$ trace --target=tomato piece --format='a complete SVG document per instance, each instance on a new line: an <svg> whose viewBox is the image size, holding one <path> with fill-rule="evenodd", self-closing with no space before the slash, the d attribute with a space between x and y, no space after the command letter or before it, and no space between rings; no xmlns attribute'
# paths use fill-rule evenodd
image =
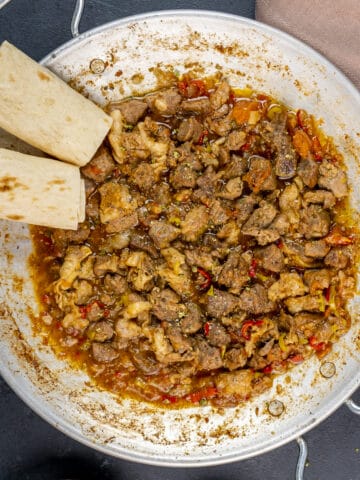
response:
<svg viewBox="0 0 360 480"><path fill-rule="evenodd" d="M239 100L234 106L232 112L232 116L236 122L236 123L241 124L247 123L249 121L251 112L259 111L261 106L259 102L250 100Z"/></svg>
<svg viewBox="0 0 360 480"><path fill-rule="evenodd" d="M251 263L248 274L249 274L250 278L252 278L256 277L256 272L258 264L258 262L254 257L251 261Z"/></svg>
<svg viewBox="0 0 360 480"><path fill-rule="evenodd" d="M216 396L218 392L216 387L206 387L202 389L201 389L190 394L185 398L193 403L197 403L201 401L203 399L210 399L215 397Z"/></svg>
<svg viewBox="0 0 360 480"><path fill-rule="evenodd" d="M304 359L303 355L299 354L292 354L294 355L290 355L288 358L289 361L294 364L301 364L304 360Z"/></svg>
<svg viewBox="0 0 360 480"><path fill-rule="evenodd" d="M303 158L307 158L310 152L312 147L312 143L311 140L305 131L301 129L297 129L299 130L296 130L294 135L292 138L293 144L297 153Z"/></svg>
<svg viewBox="0 0 360 480"><path fill-rule="evenodd" d="M272 365L270 364L268 365L261 370L263 372L261 373L268 374L272 373L273 369Z"/></svg>

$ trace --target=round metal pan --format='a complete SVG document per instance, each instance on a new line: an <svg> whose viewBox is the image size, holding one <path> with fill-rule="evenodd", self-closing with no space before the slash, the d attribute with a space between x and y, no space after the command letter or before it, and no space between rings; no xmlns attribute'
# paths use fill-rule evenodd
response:
<svg viewBox="0 0 360 480"><path fill-rule="evenodd" d="M128 399L118 400L108 393L93 387L86 374L69 368L65 361L55 357L50 348L42 345L41 339L32 332L30 316L37 309L27 261L31 248L27 226L3 221L0 230L0 313L0 372L12 388L29 406L50 423L78 441L111 455L143 463L181 467L213 465L239 460L265 452L292 440L316 425L343 403L360 384L360 333L359 326L360 298L356 296L350 306L353 322L351 328L325 360L335 366L336 373L330 378L323 377L319 372L320 363L315 357L276 380L271 390L245 405L223 410L207 407L178 410L166 410ZM267 92L295 108L304 108L323 120L323 130L334 138L335 143L344 154L350 182L352 207L356 216L360 208L359 190L356 186L359 168L357 157L360 151L360 95L353 85L324 58L302 43L279 31L244 18L212 12L179 10L150 13L116 21L81 35L53 52L42 61L52 70L100 104L129 95L148 91L166 84L169 71L181 73L191 71L200 76L222 73L233 86L244 87L250 85L257 90ZM276 418L269 413L276 399L278 408Z"/></svg>

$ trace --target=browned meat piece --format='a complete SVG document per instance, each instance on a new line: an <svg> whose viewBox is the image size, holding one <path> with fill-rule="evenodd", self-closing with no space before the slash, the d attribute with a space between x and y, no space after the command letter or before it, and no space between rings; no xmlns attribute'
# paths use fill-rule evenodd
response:
<svg viewBox="0 0 360 480"><path fill-rule="evenodd" d="M164 331L162 327L158 326L152 326L143 328L145 334L149 339L156 357L159 362L166 364L179 362L190 361L196 357L192 351L186 351L185 353L175 352L169 340L166 336Z"/></svg>
<svg viewBox="0 0 360 480"><path fill-rule="evenodd" d="M336 203L336 199L334 195L330 192L326 190L316 190L314 191L306 192L303 197L305 202L308 204L322 204L325 209L329 209L333 207Z"/></svg>
<svg viewBox="0 0 360 480"><path fill-rule="evenodd" d="M133 228L137 226L139 222L137 211L133 213L128 215L120 216L114 219L107 222L105 229L107 233L120 233Z"/></svg>
<svg viewBox="0 0 360 480"><path fill-rule="evenodd" d="M171 172L170 177L170 182L172 186L176 189L187 188L194 188L196 184L197 175L195 171L186 163L181 163L176 167L174 171Z"/></svg>
<svg viewBox="0 0 360 480"><path fill-rule="evenodd" d="M162 183L154 185L151 194L151 198L157 203L162 206L166 206L171 203L171 197L170 188L168 184L166 183Z"/></svg>
<svg viewBox="0 0 360 480"><path fill-rule="evenodd" d="M107 272L113 273L117 272L119 268L119 258L115 255L99 255L101 256L97 256L93 267L95 275L99 277L104 276Z"/></svg>
<svg viewBox="0 0 360 480"><path fill-rule="evenodd" d="M216 347L210 346L206 340L200 337L196 337L194 348L197 355L197 368L199 371L206 370L214 370L222 367L223 363L221 356L220 350Z"/></svg>
<svg viewBox="0 0 360 480"><path fill-rule="evenodd" d="M145 99L153 112L162 115L175 115L181 102L182 98L176 89L172 88L152 95L148 95Z"/></svg>
<svg viewBox="0 0 360 480"><path fill-rule="evenodd" d="M226 223L229 218L227 211L222 204L220 200L213 200L211 204L209 213L210 219L210 221L215 225L221 225L225 223Z"/></svg>
<svg viewBox="0 0 360 480"><path fill-rule="evenodd" d="M276 177L271 164L270 160L257 156L252 156L250 162L249 171L243 178L248 184L251 189L256 193L263 191L271 191L275 190L277 186L277 182Z"/></svg>
<svg viewBox="0 0 360 480"><path fill-rule="evenodd" d="M296 173L297 163L297 155L292 142L291 138L286 129L287 115L275 115L271 123L273 129L272 133L273 137L273 141L276 147L277 153L275 164L275 174L282 179L288 179L294 177Z"/></svg>
<svg viewBox="0 0 360 480"><path fill-rule="evenodd" d="M97 186L94 180L93 180L89 178L84 178L85 187L85 191L86 199L88 200L94 192L95 191Z"/></svg>
<svg viewBox="0 0 360 480"><path fill-rule="evenodd" d="M204 129L201 123L197 119L193 117L189 117L182 120L179 125L177 135L177 139L181 142L192 141L196 143L198 142L201 135Z"/></svg>
<svg viewBox="0 0 360 480"><path fill-rule="evenodd" d="M313 241L309 241L305 243L304 248L304 252L306 256L314 258L321 258L325 257L330 250L330 246L324 241L326 240L315 240Z"/></svg>
<svg viewBox="0 0 360 480"><path fill-rule="evenodd" d="M301 215L300 231L302 232L306 239L319 238L324 237L329 231L331 221L329 213L321 207L317 205L310 205L310 206L302 210Z"/></svg>
<svg viewBox="0 0 360 480"><path fill-rule="evenodd" d="M206 118L206 125L211 133L215 133L221 137L228 135L232 128L232 121L233 123L231 112L224 116L219 116L216 111L214 116L214 114ZM220 154L220 149L219 152Z"/></svg>
<svg viewBox="0 0 360 480"><path fill-rule="evenodd" d="M195 303L190 302L186 304L187 312L185 316L181 319L180 324L182 332L186 334L191 334L195 333L201 329L203 322L203 318L200 307Z"/></svg>
<svg viewBox="0 0 360 480"><path fill-rule="evenodd" d="M208 167L203 175L199 176L196 183L200 188L202 190L208 195L211 196L214 194L216 187L218 179L218 178L212 167Z"/></svg>
<svg viewBox="0 0 360 480"><path fill-rule="evenodd" d="M150 155L150 150L148 146L144 141L140 133L137 128L130 132L123 132L121 135L121 155L126 158L126 157L135 158L141 160L146 160ZM115 158L117 160L117 154ZM118 163L123 163L122 161Z"/></svg>
<svg viewBox="0 0 360 480"><path fill-rule="evenodd" d="M135 231L131 233L130 238L130 246L131 248L143 250L144 252L148 253L154 258L158 258L159 255L157 250L152 240L149 236L148 234Z"/></svg>
<svg viewBox="0 0 360 480"><path fill-rule="evenodd" d="M338 269L342 269L347 267L348 264L350 259L350 255L349 251L345 248L337 247L331 249L329 253L326 256L324 262L326 266L331 267Z"/></svg>
<svg viewBox="0 0 360 480"><path fill-rule="evenodd" d="M230 88L229 84L225 81L222 81L210 95L210 98L209 96L211 107L215 110L217 110L224 105L228 101L230 93Z"/></svg>
<svg viewBox="0 0 360 480"><path fill-rule="evenodd" d="M324 160L320 165L319 169L320 177L319 175L318 185L322 188L324 188L331 191L338 200L347 196L348 188L347 183L346 176L345 172L331 162Z"/></svg>
<svg viewBox="0 0 360 480"><path fill-rule="evenodd" d="M233 372L223 373L218 374L214 379L217 388L220 393L226 396L235 396L244 400L246 400L251 396L252 390L252 380L254 375L251 370L247 370L238 370Z"/></svg>
<svg viewBox="0 0 360 480"><path fill-rule="evenodd" d="M120 110L123 117L126 123L133 125L137 123L144 115L148 107L147 103L139 99L130 99L119 102L110 103L109 108L110 111L116 109Z"/></svg>
<svg viewBox="0 0 360 480"><path fill-rule="evenodd" d="M200 236L204 233L207 228L209 220L209 215L205 206L198 206L191 209L187 214L184 220L181 224L181 232L184 240L190 242L194 242L198 240Z"/></svg>
<svg viewBox="0 0 360 480"><path fill-rule="evenodd" d="M223 171L222 179L227 180L232 179L230 178L240 177L246 172L247 168L247 161L246 159L236 155L232 155L229 163Z"/></svg>
<svg viewBox="0 0 360 480"><path fill-rule="evenodd" d="M137 167L133 173L131 178L134 183L138 186L140 190L147 192L152 188L157 179L154 169L151 164L145 162L141 162Z"/></svg>
<svg viewBox="0 0 360 480"><path fill-rule="evenodd" d="M309 256L309 257L305 255L305 249L303 245L292 240L284 239L283 243L282 250L284 254L287 258L287 262L288 266L304 268L315 268L320 264L315 259Z"/></svg>
<svg viewBox="0 0 360 480"><path fill-rule="evenodd" d="M225 316L233 312L238 308L239 304L239 300L236 296L224 291L219 290L214 288L213 295L204 295L205 308L208 315L215 318L220 319Z"/></svg>
<svg viewBox="0 0 360 480"><path fill-rule="evenodd" d="M104 286L107 292L116 294L117 295L121 295L125 293L128 289L128 284L125 278L117 274L113 275L109 274L106 274L104 280Z"/></svg>
<svg viewBox="0 0 360 480"><path fill-rule="evenodd" d="M171 324L166 322L164 322L165 333L175 351L181 353L181 354L192 350L192 345L190 339L183 335L179 326L175 324Z"/></svg>
<svg viewBox="0 0 360 480"><path fill-rule="evenodd" d="M111 339L115 333L111 322L104 320L99 321L91 323L88 328L86 334L89 339L93 341L100 342L104 342Z"/></svg>
<svg viewBox="0 0 360 480"><path fill-rule="evenodd" d="M229 150L231 151L235 151L240 150L240 149L246 142L246 136L247 136L246 132L239 130L234 130L230 132L228 136L226 145Z"/></svg>
<svg viewBox="0 0 360 480"><path fill-rule="evenodd" d="M211 107L209 99L206 97L202 97L204 98L191 99L182 101L180 107L181 111L185 113L190 113L197 114L201 115L209 113Z"/></svg>
<svg viewBox="0 0 360 480"><path fill-rule="evenodd" d="M281 272L284 268L284 256L282 252L276 245L273 244L266 247L257 249L255 251L255 258L259 261L259 265L264 269L273 272L277 273Z"/></svg>
<svg viewBox="0 0 360 480"><path fill-rule="evenodd" d="M276 230L279 234L280 235L285 235L289 232L290 228L290 224L288 218L285 214L281 213L280 214L276 216L273 222L271 223L270 228L272 230Z"/></svg>
<svg viewBox="0 0 360 480"><path fill-rule="evenodd" d="M86 241L90 234L90 227L85 223L81 223L76 231L71 230L53 229L51 236L53 241L60 255L64 254L67 247L70 243L75 244L81 244Z"/></svg>
<svg viewBox="0 0 360 480"><path fill-rule="evenodd" d="M100 198L98 193L97 192L86 200L86 216L94 220L98 220L99 218L99 210Z"/></svg>
<svg viewBox="0 0 360 480"><path fill-rule="evenodd" d="M91 283L85 280L76 280L73 285L74 289L75 287L76 295L75 304L79 305L83 305L89 302L93 294L93 288Z"/></svg>
<svg viewBox="0 0 360 480"><path fill-rule="evenodd" d="M222 226L222 227L218 232L216 235L218 239L225 240L225 244L229 246L237 246L239 242L240 230L240 229L235 221L231 221Z"/></svg>
<svg viewBox="0 0 360 480"><path fill-rule="evenodd" d="M230 370L235 370L237 369L245 366L247 361L247 355L245 350L242 346L238 348L232 348L227 351L226 352L224 356L224 367Z"/></svg>
<svg viewBox="0 0 360 480"><path fill-rule="evenodd" d="M190 267L197 266L201 267L207 271L212 272L216 271L216 267L218 266L218 262L211 253L208 248L202 247L195 247L197 248L185 250L185 255L186 261Z"/></svg>
<svg viewBox="0 0 360 480"><path fill-rule="evenodd" d="M207 322L207 328L208 332L206 335L208 341L210 345L220 347L228 345L231 341L231 338L224 327L224 326L215 321Z"/></svg>
<svg viewBox="0 0 360 480"><path fill-rule="evenodd" d="M236 202L237 216L237 220L240 225L247 221L250 216L259 202L259 200L255 197L251 195L243 197Z"/></svg>
<svg viewBox="0 0 360 480"><path fill-rule="evenodd" d="M309 287L310 294L313 294L319 291L322 291L330 286L331 276L330 271L326 269L322 269L318 270L309 270L304 272L304 280L305 284Z"/></svg>
<svg viewBox="0 0 360 480"><path fill-rule="evenodd" d="M179 303L180 298L175 292L170 289L164 289L159 292L153 291L151 295L152 303L153 303L152 310L153 314L159 319L163 321L171 322L175 321L180 318L180 316L185 314L186 310L185 306Z"/></svg>
<svg viewBox="0 0 360 480"><path fill-rule="evenodd" d="M259 230L265 228L271 224L275 217L277 212L276 208L271 204L264 201L260 201L260 207L255 210L247 221L243 226L242 231L245 235L251 235L256 236Z"/></svg>
<svg viewBox="0 0 360 480"><path fill-rule="evenodd" d="M154 242L157 248L165 248L169 246L169 243L176 239L180 235L180 230L172 225L165 221L153 221L150 228L149 233L150 236Z"/></svg>
<svg viewBox="0 0 360 480"><path fill-rule="evenodd" d="M158 363L149 343L147 340L141 340L132 344L129 348L132 362L139 370L147 375L155 375L160 373L162 365Z"/></svg>
<svg viewBox="0 0 360 480"><path fill-rule="evenodd" d="M305 286L301 277L297 272L293 272L280 273L280 279L271 285L268 291L268 296L271 301L275 302L283 299L288 297L297 296L303 295L308 292L308 288Z"/></svg>
<svg viewBox="0 0 360 480"><path fill-rule="evenodd" d="M314 334L315 331L318 327L324 320L323 314L319 314L303 312L299 313L292 317L292 321L293 327L296 331L299 331L304 333L307 338Z"/></svg>
<svg viewBox="0 0 360 480"><path fill-rule="evenodd" d="M231 252L224 266L223 267L217 280L218 284L228 287L231 293L239 293L241 289L249 280L249 271L250 263L245 260L238 252Z"/></svg>
<svg viewBox="0 0 360 480"><path fill-rule="evenodd" d="M248 312L251 314L256 315L273 311L276 307L273 301L269 300L266 288L259 284L256 284L247 290L244 290L239 297L239 306L241 310Z"/></svg>
<svg viewBox="0 0 360 480"><path fill-rule="evenodd" d="M107 363L111 362L116 359L119 355L119 352L113 348L113 346L107 343L100 343L94 342L91 346L91 350L93 359L97 362L102 363Z"/></svg>
<svg viewBox="0 0 360 480"><path fill-rule="evenodd" d="M302 311L306 311L313 312L320 311L321 305L321 301L317 295L306 295L302 297L287 298L284 302L288 309L291 314L295 314Z"/></svg>
<svg viewBox="0 0 360 480"><path fill-rule="evenodd" d="M230 179L223 188L222 190L217 193L217 197L223 198L229 200L233 200L241 196L243 189L243 183L240 177L236 177L231 179Z"/></svg>
<svg viewBox="0 0 360 480"><path fill-rule="evenodd" d="M293 225L297 226L299 222L300 218L301 198L299 190L296 185L293 183L286 186L282 192L279 198L279 207L283 214L287 217L289 222Z"/></svg>
<svg viewBox="0 0 360 480"><path fill-rule="evenodd" d="M115 163L111 155L105 146L101 146L98 150L95 155L89 163L85 166L81 168L81 171L84 176L95 181L101 183L111 174L115 167Z"/></svg>
<svg viewBox="0 0 360 480"><path fill-rule="evenodd" d="M315 161L310 158L306 159L301 159L297 169L297 173L304 183L304 184L310 188L314 188L318 182L319 166Z"/></svg>

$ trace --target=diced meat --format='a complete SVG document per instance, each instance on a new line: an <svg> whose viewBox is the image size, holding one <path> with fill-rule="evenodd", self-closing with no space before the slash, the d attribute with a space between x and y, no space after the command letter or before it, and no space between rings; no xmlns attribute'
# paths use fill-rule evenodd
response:
<svg viewBox="0 0 360 480"><path fill-rule="evenodd" d="M144 331L152 344L152 348L158 361L165 364L173 363L178 362L189 361L193 359L194 355L192 351L188 351L183 354L179 352L175 352L169 340L165 335L164 329L158 326L156 327L147 327Z"/></svg>
<svg viewBox="0 0 360 480"><path fill-rule="evenodd" d="M236 348L232 348L228 350L225 354L224 359L224 367L230 370L231 371L245 366L247 361L247 354L244 348L242 347L238 347Z"/></svg>
<svg viewBox="0 0 360 480"><path fill-rule="evenodd" d="M103 184L99 189L101 195L100 214L101 223L107 223L111 221L116 220L134 212L137 207L137 203L130 193L128 186L111 181Z"/></svg>
<svg viewBox="0 0 360 480"><path fill-rule="evenodd" d="M140 326L133 320L124 317L120 317L116 322L115 326L115 330L118 338L127 340L131 339L136 338L142 335L142 330Z"/></svg>
<svg viewBox="0 0 360 480"><path fill-rule="evenodd" d="M129 245L130 241L130 232L128 231L124 231L122 232L118 232L113 235L107 237L105 241L102 246L102 250L106 251L107 252L112 252L115 250L121 250Z"/></svg>
<svg viewBox="0 0 360 480"><path fill-rule="evenodd" d="M289 232L290 228L290 223L288 218L285 214L281 213L280 214L276 216L274 220L270 225L269 229L274 230L276 230L279 234L280 235L285 235Z"/></svg>
<svg viewBox="0 0 360 480"><path fill-rule="evenodd" d="M312 313L302 312L298 313L292 317L293 326L295 330L303 332L305 336L309 337L314 334L314 332L323 321L323 314L318 314Z"/></svg>
<svg viewBox="0 0 360 480"><path fill-rule="evenodd" d="M246 290L243 290L239 297L239 305L240 309L249 313L255 315L272 312L276 307L272 300L268 298L268 296L266 288L259 284L255 284L255 285Z"/></svg>
<svg viewBox="0 0 360 480"><path fill-rule="evenodd" d="M239 241L240 231L240 229L235 221L230 221L224 225L218 232L216 235L218 239L225 240L226 245L238 245Z"/></svg>
<svg viewBox="0 0 360 480"><path fill-rule="evenodd" d="M171 242L177 238L180 234L180 230L169 223L165 221L153 221L149 231L149 235L154 242L157 248L166 248L169 244Z"/></svg>
<svg viewBox="0 0 360 480"><path fill-rule="evenodd" d="M242 230L242 234L256 237L259 244L264 245L271 243L277 240L280 236L277 230L269 228L265 228L268 227L277 215L277 211L275 207L263 200L260 204L260 208L257 208L251 215L247 222L243 225Z"/></svg>
<svg viewBox="0 0 360 480"><path fill-rule="evenodd" d="M324 160L319 167L319 171L320 175L318 181L318 185L322 188L324 188L331 191L338 200L347 196L348 188L347 183L346 176L345 172L336 166L332 163Z"/></svg>
<svg viewBox="0 0 360 480"><path fill-rule="evenodd" d="M219 116L218 112L214 112L216 113L211 115L206 118L206 124L210 132L216 134L221 137L226 137L232 129L233 122L231 112L224 116ZM218 152L220 153L221 148L220 146Z"/></svg>
<svg viewBox="0 0 360 480"><path fill-rule="evenodd" d="M220 273L217 280L218 284L228 287L229 291L232 293L239 293L242 287L249 281L249 277L248 273L250 265L238 252L231 252Z"/></svg>
<svg viewBox="0 0 360 480"><path fill-rule="evenodd" d="M215 321L207 322L207 329L208 333L205 334L210 345L220 347L228 345L231 341L231 338L224 327L219 323Z"/></svg>
<svg viewBox="0 0 360 480"><path fill-rule="evenodd" d="M244 369L232 372L218 374L215 378L215 383L217 388L223 395L228 396L236 396L241 398L245 400L251 396L252 389L252 385L253 373L249 370Z"/></svg>
<svg viewBox="0 0 360 480"><path fill-rule="evenodd" d="M228 200L233 200L241 196L243 189L243 183L240 177L236 177L229 180L221 191L217 193L217 196Z"/></svg>
<svg viewBox="0 0 360 480"><path fill-rule="evenodd" d="M288 266L304 268L314 268L318 266L318 262L313 258L309 256L309 257L305 255L305 249L302 244L292 240L288 239L284 239L282 249L283 252L287 258L287 262Z"/></svg>
<svg viewBox="0 0 360 480"><path fill-rule="evenodd" d="M338 269L342 269L346 267L349 263L350 257L349 251L345 248L337 247L331 249L329 253L325 256L324 262L326 266L331 267Z"/></svg>
<svg viewBox="0 0 360 480"><path fill-rule="evenodd" d="M293 183L285 187L279 198L279 203L280 209L284 215L288 218L288 220L292 225L296 225L299 223L300 217L301 200L300 193L296 185Z"/></svg>
<svg viewBox="0 0 360 480"><path fill-rule="evenodd" d="M331 221L329 213L321 207L317 205L310 205L310 206L302 210L301 215L300 231L302 232L306 239L319 238L324 237L329 232Z"/></svg>
<svg viewBox="0 0 360 480"><path fill-rule="evenodd" d="M147 253L154 258L158 258L158 252L154 244L154 243L148 234L135 231L131 233L130 238L130 247L142 250Z"/></svg>
<svg viewBox="0 0 360 480"><path fill-rule="evenodd" d="M203 131L203 127L201 123L197 119L193 117L189 117L182 120L179 125L177 133L177 139L182 142L191 141L197 143Z"/></svg>
<svg viewBox="0 0 360 480"><path fill-rule="evenodd" d="M139 222L139 220L137 212L133 212L132 214L120 216L114 219L109 221L106 225L105 229L107 233L121 233L131 229L137 226Z"/></svg>
<svg viewBox="0 0 360 480"><path fill-rule="evenodd" d="M214 225L222 225L222 224L226 223L229 218L228 212L222 204L220 200L214 200L211 204L209 214L211 221Z"/></svg>
<svg viewBox="0 0 360 480"><path fill-rule="evenodd" d="M319 165L315 161L310 158L305 159L301 159L297 169L297 173L305 185L310 188L314 188L318 181L319 169Z"/></svg>
<svg viewBox="0 0 360 480"><path fill-rule="evenodd" d="M218 178L212 167L208 167L203 175L199 176L196 183L200 188L205 193L210 196L215 192L216 185L218 180Z"/></svg>
<svg viewBox="0 0 360 480"><path fill-rule="evenodd" d="M176 269L176 271L172 268L170 268L164 265L158 267L157 272L164 281L168 283L171 288L179 295L183 297L189 297L193 293L194 287L188 272L182 268Z"/></svg>
<svg viewBox="0 0 360 480"><path fill-rule="evenodd" d="M101 146L98 150L95 155L87 165L81 168L82 174L86 177L100 183L102 182L111 174L115 167L115 163L111 155L105 146Z"/></svg>
<svg viewBox="0 0 360 480"><path fill-rule="evenodd" d="M314 258L322 258L326 256L329 252L330 250L330 246L324 241L326 240L313 240L315 241L311 241L305 242L304 248L304 252L306 256Z"/></svg>
<svg viewBox="0 0 360 480"><path fill-rule="evenodd" d="M89 301L93 294L93 288L91 283L85 280L76 280L73 285L75 289L76 295L75 300L75 304L79 305L83 305L89 302Z"/></svg>
<svg viewBox="0 0 360 480"><path fill-rule="evenodd" d="M201 115L209 113L211 107L209 99L206 97L202 97L204 98L191 99L182 101L180 107L181 111L185 113L191 113Z"/></svg>
<svg viewBox="0 0 360 480"><path fill-rule="evenodd" d="M311 270L305 271L304 276L304 280L305 284L309 287L310 294L314 294L325 289L329 287L331 279L330 271L326 269L322 269L318 270Z"/></svg>
<svg viewBox="0 0 360 480"><path fill-rule="evenodd" d="M241 177L247 170L247 161L246 159L236 155L232 155L229 164L227 164L225 169L223 170L222 179L227 180L232 179L230 178Z"/></svg>
<svg viewBox="0 0 360 480"><path fill-rule="evenodd" d="M86 333L88 338L97 342L104 342L111 339L115 333L111 322L104 320L99 321L91 323L88 328Z"/></svg>
<svg viewBox="0 0 360 480"><path fill-rule="evenodd" d="M181 232L184 240L190 242L194 242L198 240L200 236L204 233L208 225L209 219L209 215L205 206L198 206L191 209L187 214L184 220L181 225Z"/></svg>
<svg viewBox="0 0 360 480"><path fill-rule="evenodd" d="M152 311L155 316L160 320L170 322L176 321L180 316L180 315L185 313L186 309L184 305L179 303L180 299L176 293L170 289L165 289L158 292L153 292L151 296L153 303Z"/></svg>
<svg viewBox="0 0 360 480"><path fill-rule="evenodd" d="M215 318L220 319L225 316L233 312L238 308L239 302L238 298L236 296L224 291L219 290L214 288L213 295L206 295L204 301L205 299L205 308L208 315Z"/></svg>
<svg viewBox="0 0 360 480"><path fill-rule="evenodd" d="M59 272L60 277L57 283L57 287L63 290L69 289L76 278L80 276L81 268L81 264L92 252L90 248L84 245L80 246L70 246L67 248L65 257L62 265Z"/></svg>
<svg viewBox="0 0 360 480"><path fill-rule="evenodd" d="M275 190L277 186L277 182L276 177L271 164L270 160L257 156L253 156L250 160L250 164L248 173L243 178L248 184L251 189L256 193L263 191L271 191Z"/></svg>
<svg viewBox="0 0 360 480"><path fill-rule="evenodd" d="M97 256L94 265L94 272L96 276L100 277L105 275L105 273L114 273L118 271L119 267L119 260L117 256L115 255L100 255L102 256Z"/></svg>
<svg viewBox="0 0 360 480"><path fill-rule="evenodd" d="M181 96L175 88L170 88L172 89L165 90L155 94L149 95L145 98L149 106L153 112L158 114L167 116L170 115L175 115L181 102L182 98Z"/></svg>
<svg viewBox="0 0 360 480"><path fill-rule="evenodd" d="M321 303L317 295L307 295L305 296L299 297L287 298L284 302L290 313L294 314L298 313L302 311L306 311L313 312L320 311Z"/></svg>
<svg viewBox="0 0 360 480"><path fill-rule="evenodd" d="M119 102L110 103L109 108L110 111L115 109L119 109L125 121L129 124L133 125L137 123L144 115L148 107L147 103L139 99L130 99Z"/></svg>
<svg viewBox="0 0 360 480"><path fill-rule="evenodd" d="M285 264L284 263L284 256L282 252L276 245L273 244L266 247L255 250L255 258L259 261L259 265L264 269L273 272L277 273L281 272L284 268Z"/></svg>
<svg viewBox="0 0 360 480"><path fill-rule="evenodd" d="M195 345L194 347L197 354L197 360L198 364L197 367L199 371L206 370L212 370L217 369L222 367L223 363L220 351L217 347L213 347L209 345L207 341L199 337L195 339Z"/></svg>
<svg viewBox="0 0 360 480"><path fill-rule="evenodd" d="M222 81L210 95L210 98L209 96L211 107L215 110L217 110L224 105L228 101L230 93L230 87L227 81Z"/></svg>
<svg viewBox="0 0 360 480"><path fill-rule="evenodd" d="M192 350L192 345L190 339L189 339L183 335L179 326L175 324L171 323L164 322L165 326L165 333L175 351L180 353L184 353Z"/></svg>
<svg viewBox="0 0 360 480"><path fill-rule="evenodd" d="M287 273L280 273L280 279L271 285L268 291L268 296L271 301L275 302L284 299L284 298L303 295L308 292L308 288L305 286L301 277L298 273L294 272Z"/></svg>
<svg viewBox="0 0 360 480"><path fill-rule="evenodd" d="M240 150L240 149L246 142L246 136L247 136L246 132L239 130L234 130L229 133L229 134L227 138L227 146L230 151L235 151Z"/></svg>
<svg viewBox="0 0 360 480"><path fill-rule="evenodd" d="M197 248L185 250L185 255L186 261L190 267L196 266L200 266L207 271L211 272L215 271L218 264L216 260L212 255L208 248L202 247L197 247Z"/></svg>
<svg viewBox="0 0 360 480"><path fill-rule="evenodd" d="M306 192L303 197L305 202L308 204L322 204L325 209L329 209L333 207L336 203L336 199L334 195L330 192L326 190L316 190L314 191Z"/></svg>
<svg viewBox="0 0 360 480"><path fill-rule="evenodd" d="M134 171L132 175L132 180L139 188L141 190L145 192L149 192L157 180L157 176L153 167L151 164L145 162L141 162Z"/></svg>
<svg viewBox="0 0 360 480"><path fill-rule="evenodd" d="M182 332L186 334L191 334L195 333L201 329L203 323L202 318L203 318L200 307L195 303L190 302L186 304L187 312L185 316L181 319L180 323Z"/></svg>
<svg viewBox="0 0 360 480"><path fill-rule="evenodd" d="M112 275L110 274L106 274L104 280L104 286L107 292L116 294L117 295L121 295L125 293L128 289L128 284L125 278L117 274Z"/></svg>
<svg viewBox="0 0 360 480"><path fill-rule="evenodd" d="M188 163L180 163L170 175L170 182L175 189L188 188L194 188L196 184L197 175L195 171L191 167Z"/></svg>
<svg viewBox="0 0 360 480"><path fill-rule="evenodd" d="M236 202L237 216L237 220L240 225L247 221L259 202L257 198L251 195L247 196L243 197Z"/></svg>
<svg viewBox="0 0 360 480"><path fill-rule="evenodd" d="M94 342L91 346L91 350L93 359L97 362L102 363L107 363L111 362L116 359L119 355L119 352L111 345L107 343L102 343Z"/></svg>

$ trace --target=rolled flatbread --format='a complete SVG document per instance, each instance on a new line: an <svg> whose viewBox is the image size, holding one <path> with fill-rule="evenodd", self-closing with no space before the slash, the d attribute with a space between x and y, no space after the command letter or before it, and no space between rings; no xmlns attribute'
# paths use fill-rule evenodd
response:
<svg viewBox="0 0 360 480"><path fill-rule="evenodd" d="M85 191L84 182L80 175L80 171L78 167L53 159L34 156L0 148L0 218L44 226L74 230L78 229L78 223L85 219Z"/></svg>
<svg viewBox="0 0 360 480"><path fill-rule="evenodd" d="M104 139L110 128L112 120L103 110L74 90L49 70L41 66L11 44L5 41L0 45L0 127L18 137L33 146L61 160L80 166L84 165L89 162Z"/></svg>

